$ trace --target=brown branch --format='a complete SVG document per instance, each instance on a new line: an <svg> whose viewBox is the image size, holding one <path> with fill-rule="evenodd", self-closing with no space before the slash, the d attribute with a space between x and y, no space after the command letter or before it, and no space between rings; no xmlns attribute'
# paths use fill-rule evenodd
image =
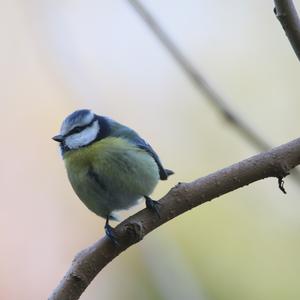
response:
<svg viewBox="0 0 300 300"><path fill-rule="evenodd" d="M290 170L300 163L300 138L295 140L266 152L261 153L204 177L196 180L190 183L182 183L171 189L168 194L159 201L160 205L160 218L147 209L144 209L120 223L116 228L116 233L120 242L120 247L116 246L105 236L91 246L80 252L75 258L69 270L52 294L49 298L51 300L77 300L96 275L111 261L130 246L142 240L145 236L156 228L183 213L195 207L229 192L259 180L269 177L277 177L280 190L284 190L283 185L282 178L286 176Z"/></svg>
<svg viewBox="0 0 300 300"><path fill-rule="evenodd" d="M260 151L264 151L272 148L270 144L266 141L250 123L245 120L245 118L235 111L226 98L219 93L218 92L199 70L198 71L166 32L156 19L142 3L140 0L128 0L129 4L134 8L137 13L166 49L176 62L182 69L188 77L195 85L199 92L202 92L206 97L229 123L237 130L241 133L241 135ZM296 168L292 174L293 177L299 184L300 180L300 173ZM283 0L282 0L274 2L288 2ZM298 42L299 40L299 34L298 36Z"/></svg>
<svg viewBox="0 0 300 300"><path fill-rule="evenodd" d="M275 8L274 7L274 12L277 18L281 24L294 50L294 51L298 58L299 61L300 59L300 21L295 7L292 0L274 0Z"/></svg>

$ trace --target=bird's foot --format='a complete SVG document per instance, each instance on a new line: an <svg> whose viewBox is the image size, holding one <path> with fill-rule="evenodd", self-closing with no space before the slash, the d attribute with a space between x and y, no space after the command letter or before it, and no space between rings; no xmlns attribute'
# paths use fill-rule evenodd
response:
<svg viewBox="0 0 300 300"><path fill-rule="evenodd" d="M115 244L113 245L120 246L119 242L118 241L117 234L116 236L115 229L110 225L109 224L109 216L107 216L104 229L105 229L105 233L108 238Z"/></svg>
<svg viewBox="0 0 300 300"><path fill-rule="evenodd" d="M161 218L159 210L160 203L157 201L153 200L148 196L144 196L146 205L147 208L153 211L157 214L159 218Z"/></svg>

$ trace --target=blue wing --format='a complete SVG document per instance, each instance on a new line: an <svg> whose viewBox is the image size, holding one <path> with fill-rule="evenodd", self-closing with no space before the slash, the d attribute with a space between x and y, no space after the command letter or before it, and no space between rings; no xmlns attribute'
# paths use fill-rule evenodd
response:
<svg viewBox="0 0 300 300"><path fill-rule="evenodd" d="M159 169L159 173L161 181L162 180L167 180L169 175L175 174L174 173L174 172L163 167L161 162L158 156L151 146L147 143L142 138L138 136L137 140L135 142L136 145L140 148L144 150L153 157Z"/></svg>
<svg viewBox="0 0 300 300"><path fill-rule="evenodd" d="M110 130L111 128L110 134L111 136L127 138L127 139L139 148L145 150L148 154L152 156L158 167L159 171L160 179L163 180L167 180L170 175L174 174L174 172L163 167L161 162L158 156L152 147L133 130L112 120L107 118L107 119L110 124Z"/></svg>

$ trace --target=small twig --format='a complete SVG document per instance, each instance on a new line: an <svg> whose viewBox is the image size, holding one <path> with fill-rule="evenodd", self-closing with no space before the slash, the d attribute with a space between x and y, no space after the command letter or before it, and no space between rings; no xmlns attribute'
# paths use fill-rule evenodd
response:
<svg viewBox="0 0 300 300"><path fill-rule="evenodd" d="M277 18L281 24L294 50L294 51L298 58L299 61L300 59L300 21L295 7L292 0L274 0L275 8L274 7L274 12Z"/></svg>
<svg viewBox="0 0 300 300"><path fill-rule="evenodd" d="M161 225L165 223L190 209L207 202L224 194L259 180L269 177L274 177L279 178L279 188L284 191L282 178L287 175L290 170L300 163L300 138L271 150L259 154L223 169L202 178L196 180L190 183L182 183L171 189L171 191L159 201L160 205L160 218L149 209L145 209L126 219L115 228L116 233L119 239L120 246L114 245L108 238L104 237L91 246L79 253L74 260L70 268L58 286L49 298L51 300L77 300L96 275L110 262L130 246L140 241L149 233Z"/></svg>
<svg viewBox="0 0 300 300"><path fill-rule="evenodd" d="M278 177L278 185L280 190L285 194L287 194L287 193L284 187L284 181L282 176L280 177Z"/></svg>

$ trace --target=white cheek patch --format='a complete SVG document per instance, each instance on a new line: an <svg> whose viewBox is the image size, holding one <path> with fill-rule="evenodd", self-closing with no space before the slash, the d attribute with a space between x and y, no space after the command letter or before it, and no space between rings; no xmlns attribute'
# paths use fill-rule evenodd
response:
<svg viewBox="0 0 300 300"><path fill-rule="evenodd" d="M67 146L71 149L77 149L90 143L96 138L100 129L98 121L94 121L91 126L90 126L78 133L70 135L71 136L66 137L65 142Z"/></svg>

